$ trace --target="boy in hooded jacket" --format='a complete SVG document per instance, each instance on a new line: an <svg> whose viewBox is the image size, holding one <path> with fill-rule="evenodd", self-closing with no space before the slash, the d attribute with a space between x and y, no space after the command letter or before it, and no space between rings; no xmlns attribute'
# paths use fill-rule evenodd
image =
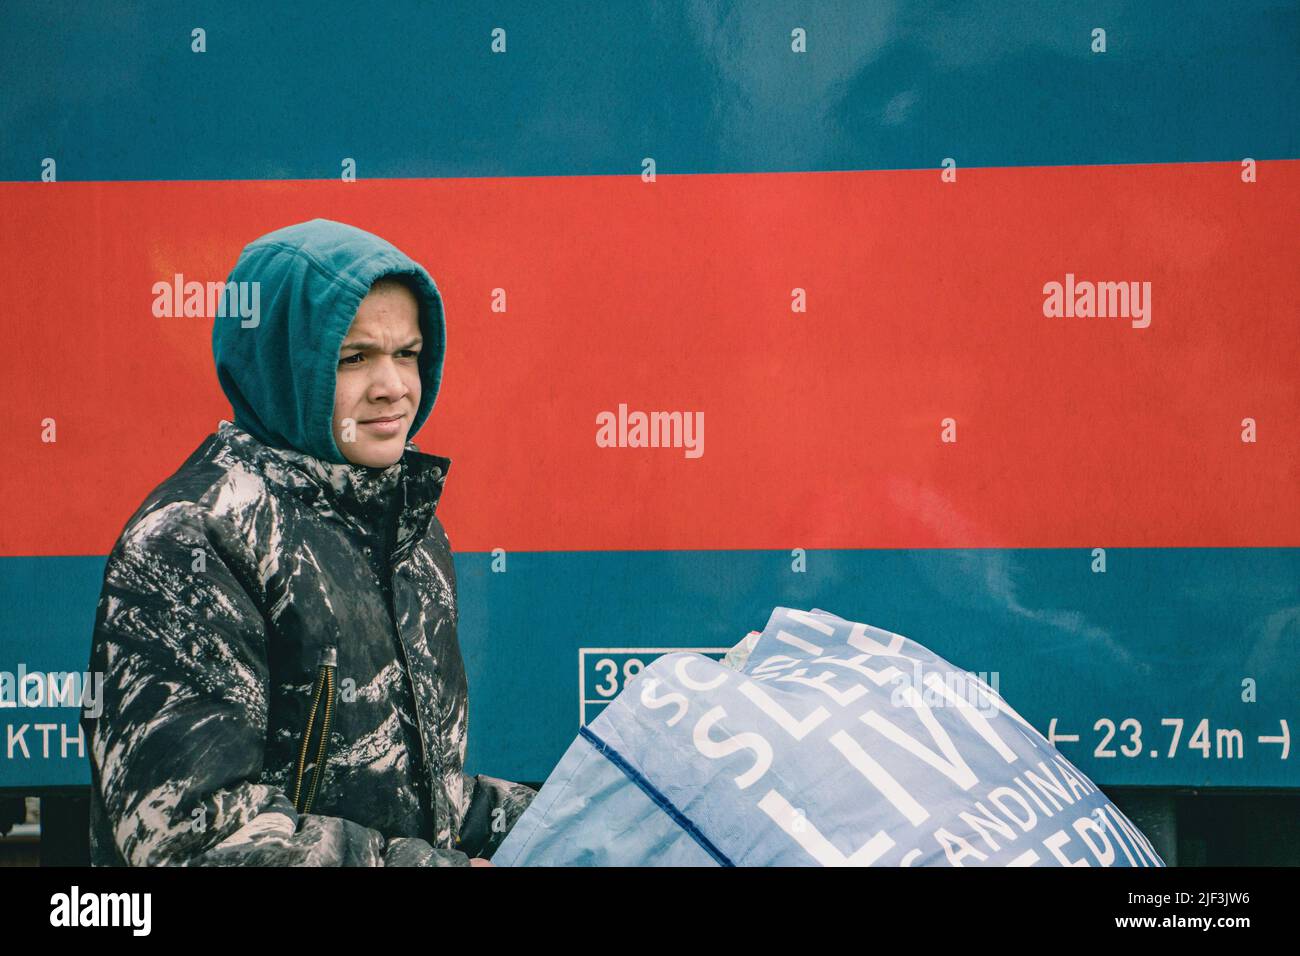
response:
<svg viewBox="0 0 1300 956"><path fill-rule="evenodd" d="M257 303L250 323L231 310L215 319L212 340L218 378L234 412L147 498L127 523L107 562L95 621L90 670L104 673L104 707L99 718L83 717L92 768L91 853L93 865L460 866L485 863L535 794L528 786L462 771L467 743L467 683L457 638L456 580L450 544L436 511L451 459L421 452L410 440L430 414L441 382L446 325L440 293L424 268L377 235L320 218L269 233L245 247L227 282L226 297Z"/></svg>

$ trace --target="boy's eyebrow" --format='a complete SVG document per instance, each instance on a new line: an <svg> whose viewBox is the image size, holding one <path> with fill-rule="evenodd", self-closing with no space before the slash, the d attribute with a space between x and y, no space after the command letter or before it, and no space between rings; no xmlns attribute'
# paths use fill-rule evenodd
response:
<svg viewBox="0 0 1300 956"><path fill-rule="evenodd" d="M351 341L346 341L340 345L340 351L345 349L368 350L376 350L380 347L378 343L371 340L361 339ZM398 346L397 350L403 350L422 345L422 340L419 336L402 345Z"/></svg>

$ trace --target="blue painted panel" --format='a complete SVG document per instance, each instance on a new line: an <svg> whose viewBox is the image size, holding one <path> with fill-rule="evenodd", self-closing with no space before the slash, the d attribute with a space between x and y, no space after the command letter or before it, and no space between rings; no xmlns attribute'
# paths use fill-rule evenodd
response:
<svg viewBox="0 0 1300 956"><path fill-rule="evenodd" d="M389 2L375 5L319 0L300 10L276 4L143 3L139 4L9 3L0 8L0 181L35 181L44 157L56 158L61 180L338 179L344 157L355 158L360 178L638 174L642 157L653 156L661 173L937 168L945 156L966 167L1192 162L1298 157L1300 6L1292 2L976 2L675 3ZM791 30L806 29L807 53L791 52ZM191 30L205 29L206 53L191 52ZM1091 52L1094 27L1106 30L1106 53ZM506 53L491 52L492 30L506 30Z"/></svg>
<svg viewBox="0 0 1300 956"><path fill-rule="evenodd" d="M767 551L518 553L509 555L505 573L493 573L490 554L457 555L462 645L470 683L469 770L534 782L545 778L571 742L582 718L593 719L600 702L621 686L631 660L649 661L663 648L723 648L765 625L775 605L817 607L911 637L958 666L980 674L1098 784L1300 788L1297 758L1289 738L1300 720L1300 549L1109 549L1106 573L1093 574L1091 553L1083 549L1036 550L903 550L810 552L805 573L792 573L789 555ZM5 558L0 564L0 671L84 669L104 558ZM44 757L37 723L63 720L74 733L73 710L1 709L0 785L88 783L88 772L75 753L60 760L61 730L49 731L50 758ZM8 750L9 736L24 724L31 760ZM1255 702L1243 701L1245 681L1254 681Z"/></svg>

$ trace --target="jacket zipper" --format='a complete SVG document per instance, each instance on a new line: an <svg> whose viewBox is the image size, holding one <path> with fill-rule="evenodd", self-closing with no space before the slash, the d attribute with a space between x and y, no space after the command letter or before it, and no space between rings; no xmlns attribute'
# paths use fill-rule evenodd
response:
<svg viewBox="0 0 1300 956"><path fill-rule="evenodd" d="M292 796L296 811L300 814L308 813L314 801L323 772L328 749L329 731L332 718L334 690L334 671L337 664L337 647L325 647L321 652L312 703L305 732L301 742ZM322 713L322 719L313 775L309 791L303 801L302 786L309 747L318 712ZM324 708L320 707L323 698Z"/></svg>

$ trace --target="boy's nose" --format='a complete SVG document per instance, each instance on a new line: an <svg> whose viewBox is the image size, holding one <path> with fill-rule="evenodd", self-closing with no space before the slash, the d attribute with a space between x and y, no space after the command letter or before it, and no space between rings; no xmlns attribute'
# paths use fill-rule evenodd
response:
<svg viewBox="0 0 1300 956"><path fill-rule="evenodd" d="M372 392L388 395L389 397L400 396L405 390L402 379L395 363L391 358L385 358L375 362L374 373L371 385Z"/></svg>

